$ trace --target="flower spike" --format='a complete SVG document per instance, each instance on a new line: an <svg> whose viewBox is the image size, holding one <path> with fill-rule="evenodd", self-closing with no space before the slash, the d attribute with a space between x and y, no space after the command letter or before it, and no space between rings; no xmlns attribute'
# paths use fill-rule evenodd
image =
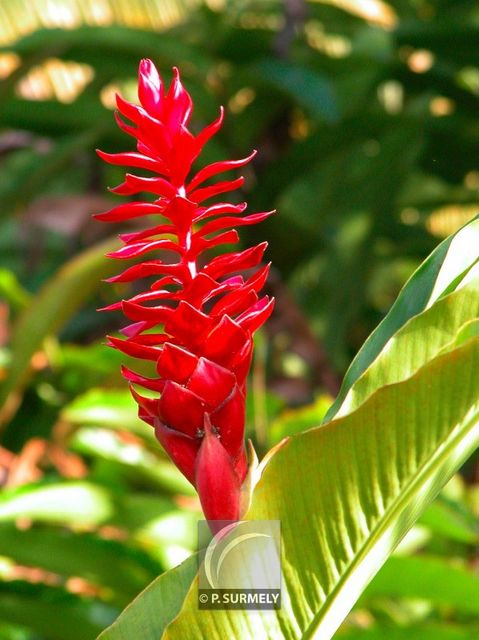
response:
<svg viewBox="0 0 479 640"><path fill-rule="evenodd" d="M239 237L234 227L255 224L267 218L273 211L243 215L247 204L236 205L225 202L204 205L205 201L243 185L243 178L206 183L228 171L240 168L252 160L256 152L245 158L212 163L190 176L192 165L209 139L220 130L223 120L223 108L218 119L195 136L188 129L194 103L182 84L179 71L174 67L172 83L167 90L152 60L142 60L139 69L139 105L131 104L118 96L116 120L120 128L137 140L136 151L112 154L98 151L99 156L108 163L148 171L148 177L126 172L124 182L110 191L120 195L152 194L153 198L124 203L95 216L103 222L126 222L140 217L153 222L151 227L119 235L124 246L108 255L115 259L143 259L108 281L130 282L149 276L158 276L148 289L102 310L121 309L131 323L122 329L123 338L109 337L109 345L128 355L156 363L156 377L146 377L124 366L121 373L129 381L132 394L138 404L140 418L154 427L156 436L172 460L197 490L207 520L235 520L241 517L240 496L248 469L244 440L246 379L252 358L253 334L271 315L274 301L258 295L267 278L269 265L259 267L267 244L219 255L207 262L201 256L212 247L239 242ZM176 261L161 259L164 249L171 253ZM257 270L246 279L239 272L252 268ZM141 389L149 390L145 397Z"/></svg>

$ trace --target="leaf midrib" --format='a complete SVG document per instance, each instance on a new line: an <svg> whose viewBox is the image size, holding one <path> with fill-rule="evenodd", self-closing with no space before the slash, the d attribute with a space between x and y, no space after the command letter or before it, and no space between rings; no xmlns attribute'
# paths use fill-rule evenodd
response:
<svg viewBox="0 0 479 640"><path fill-rule="evenodd" d="M332 590L321 607L319 612L315 615L307 629L303 632L301 640L314 639L314 634L341 592L344 584L362 563L369 552L389 529L393 523L411 501L429 475L431 467L441 466L447 459L450 453L479 422L479 406L471 418L461 427L460 422L453 431L458 431L455 435L451 434L442 445L440 445L430 459L425 462L419 472L415 473L411 482L399 495L397 499L392 502L389 509L384 512L384 517L380 519L378 525L372 529L364 544L360 548L345 571ZM479 432L471 452L479 446ZM428 502L432 500L434 496L428 496ZM379 567L370 578L375 575Z"/></svg>

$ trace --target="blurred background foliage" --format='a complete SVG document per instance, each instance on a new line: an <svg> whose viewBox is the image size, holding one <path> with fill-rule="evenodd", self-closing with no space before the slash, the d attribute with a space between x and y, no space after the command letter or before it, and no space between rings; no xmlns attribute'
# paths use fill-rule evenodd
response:
<svg viewBox="0 0 479 640"><path fill-rule="evenodd" d="M112 152L132 147L113 121L115 91L134 101L138 59L150 56L167 79L176 64L195 102L194 124L199 128L214 119L221 103L229 112L223 130L207 148L201 163L259 152L247 175L244 194L252 210L278 208L279 214L258 228L241 231L245 244L268 238L274 267L269 287L278 300L275 315L258 340L248 408L248 430L261 453L285 435L319 424L351 358L388 309L407 277L438 241L466 222L479 208L479 7L473 0L2 0L0 7L0 419L0 640L90 640L99 633L144 586L161 572L178 563L194 549L199 506L190 487L166 459L148 427L141 423L118 372L123 356L102 346L104 333L118 329L121 319L94 311L126 294L124 288L100 282L117 268L102 256L115 241L112 228L92 221L91 214L113 206L106 189L121 181L121 169L102 164L92 150L96 147ZM474 460L448 486L372 584L336 636L347 638L470 639L479 637L479 472Z"/></svg>

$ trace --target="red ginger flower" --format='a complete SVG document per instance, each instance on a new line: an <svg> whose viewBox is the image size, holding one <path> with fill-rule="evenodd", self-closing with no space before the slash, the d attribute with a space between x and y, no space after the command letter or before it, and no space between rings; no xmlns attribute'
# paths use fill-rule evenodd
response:
<svg viewBox="0 0 479 640"><path fill-rule="evenodd" d="M239 235L232 227L258 223L273 212L243 215L247 204L234 205L226 202L204 205L211 197L239 188L243 183L243 177L204 186L207 180L220 173L246 165L255 154L241 160L216 162L203 168L189 178L191 167L207 142L221 127L224 114L194 137L187 127L193 107L191 98L182 85L177 68L168 92L151 60L142 60L139 70L139 107L117 97L118 111L135 126L126 123L116 114L118 126L137 140L137 151L116 154L98 153L107 162L152 171L152 178L127 174L124 182L111 191L128 197L146 191L154 195L153 202L135 201L120 205L95 217L108 222L121 222L144 216L160 216L160 224L135 232L119 235L125 245L108 256L118 259L134 258L162 250L174 251L178 257L175 263L149 257L112 278L110 282L129 282L148 276L159 276L147 291L106 308L120 308L132 323L122 330L125 339L109 337L110 345L131 356L155 362L158 377L149 378L123 367L122 371L139 406L139 416L154 428L157 438L178 468L197 489L206 518L210 520L237 520L240 516L240 493L248 468L244 444L246 378L251 362L254 331L263 324L272 312L273 300L257 296L267 277L269 264L258 269L246 280L237 272L259 266L267 243L243 250L218 256L201 268L199 261L204 251L222 244L239 242ZM133 385L158 393L156 398L142 396Z"/></svg>

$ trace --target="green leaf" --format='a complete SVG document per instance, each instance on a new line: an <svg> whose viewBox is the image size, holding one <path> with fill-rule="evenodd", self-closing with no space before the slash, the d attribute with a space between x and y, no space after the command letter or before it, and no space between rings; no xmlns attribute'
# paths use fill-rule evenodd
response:
<svg viewBox="0 0 479 640"><path fill-rule="evenodd" d="M114 389L94 388L75 399L63 409L61 419L76 426L82 426L91 425L116 429L126 429L147 438L154 431L138 418L138 409L128 389Z"/></svg>
<svg viewBox="0 0 479 640"><path fill-rule="evenodd" d="M17 625L13 625L8 623L0 622L0 640L33 640L32 634L24 627Z"/></svg>
<svg viewBox="0 0 479 640"><path fill-rule="evenodd" d="M126 443L114 432L97 428L83 428L76 433L71 444L73 449L82 453L118 463L128 469L131 475L147 480L155 486L175 492L191 495L196 495L192 486L166 456L162 459L147 449L140 443ZM155 444L158 454L164 453L159 444Z"/></svg>
<svg viewBox="0 0 479 640"><path fill-rule="evenodd" d="M479 577L467 569L455 566L444 559L426 556L417 557L391 557L378 573L364 593L361 599L362 604L378 597L414 598L426 600L435 605L444 605L458 612L479 615Z"/></svg>
<svg viewBox="0 0 479 640"><path fill-rule="evenodd" d="M471 317L479 316L479 277L468 285L441 298L429 308L407 321L399 331L390 338L377 358L362 375L358 378L349 391L336 415L338 417L354 410L381 386L402 380L410 376L428 361L440 353L457 345L464 341L464 336L473 337L474 333L469 330L464 334L463 324L469 327ZM461 337L458 341L458 333Z"/></svg>
<svg viewBox="0 0 479 640"><path fill-rule="evenodd" d="M443 241L409 279L388 314L366 341L354 359L345 376L339 394L325 417L325 422L332 419L340 409L348 392L356 381L379 355L388 341L410 318L431 306L437 299L455 289L478 260L477 249L479 242L479 216L456 233Z"/></svg>
<svg viewBox="0 0 479 640"><path fill-rule="evenodd" d="M153 495L149 493L134 493L128 492L122 498L118 505L118 509L113 521L110 522L131 532L146 526L151 521L158 519L163 515L178 510L172 499L159 495ZM172 532L173 537L176 532Z"/></svg>
<svg viewBox="0 0 479 640"><path fill-rule="evenodd" d="M337 633L337 640L442 640L476 640L478 636L478 629L441 624L442 625L426 624L424 625L406 626L376 625L369 629L354 629L341 633Z"/></svg>
<svg viewBox="0 0 479 640"><path fill-rule="evenodd" d="M160 576L152 583L130 604L116 621L98 637L98 640L130 640L140 637L144 640L153 639L158 640L169 622L178 614L185 595L196 573L197 567L197 561L196 556L192 556L179 566Z"/></svg>
<svg viewBox="0 0 479 640"><path fill-rule="evenodd" d="M171 623L161 638L195 640L198 636L221 640L225 637L306 639L316 637L329 640L366 585L440 488L479 444L479 340L474 339L430 362L407 380L381 388L354 412L321 427L293 437L273 456L256 488L247 519L280 519L282 528L282 610L263 615L244 611L198 611L195 582L191 588L179 615ZM129 608L130 617L135 612L137 624L134 631L145 640L157 640L160 635L140 596ZM116 624L117 635L108 636L109 640L123 639L121 617ZM162 589L167 582L174 588L174 574L169 572L163 575ZM154 583L148 596L160 606L161 593L154 597Z"/></svg>
<svg viewBox="0 0 479 640"><path fill-rule="evenodd" d="M298 408L287 409L278 415L271 424L268 430L268 439L271 445L276 443L285 437L318 426L321 422L331 401L330 396L321 395L311 404Z"/></svg>
<svg viewBox="0 0 479 640"><path fill-rule="evenodd" d="M20 316L14 327L11 342L11 365L0 387L0 425L12 415L18 403L20 394L30 375L30 361L35 352L41 348L43 340L48 336L57 333L75 313L84 301L98 288L100 279L114 272L118 267L104 258L104 254L118 246L118 241L109 239L81 253L61 268L43 287Z"/></svg>
<svg viewBox="0 0 479 640"><path fill-rule="evenodd" d="M471 338L479 336L479 319L473 319L463 325L456 335L453 343L451 343L443 348L446 350L459 346Z"/></svg>
<svg viewBox="0 0 479 640"><path fill-rule="evenodd" d="M158 558L162 565L167 568L173 568L189 556L196 546L196 522L202 515L198 512L181 511L177 509L150 521L145 527L136 532L134 538L156 558Z"/></svg>
<svg viewBox="0 0 479 640"><path fill-rule="evenodd" d="M30 295L22 286L16 277L14 273L7 269L1 268L0 271L0 296L6 300L13 309L22 309L27 305L30 299Z"/></svg>
<svg viewBox="0 0 479 640"><path fill-rule="evenodd" d="M462 348L434 360L407 381L382 388L355 412L322 427L292 438L272 459L255 491L253 505L247 516L252 519L279 519L282 525L283 557L283 608L277 615L253 619L245 612L202 611L198 617L194 588L190 592L181 615L170 626L164 638L193 638L192 630L196 625L212 640L221 637L219 630L233 627L239 637L320 638L326 640L331 637L365 586L440 487L479 443L479 341L471 341Z"/></svg>
<svg viewBox="0 0 479 640"><path fill-rule="evenodd" d="M80 576L94 584L110 588L110 598L125 604L161 571L161 567L146 554L123 543L98 537L94 535L74 533L63 528L39 526L20 530L12 524L1 524L0 529L0 547L2 556L11 558L21 565L42 568L65 577Z"/></svg>
<svg viewBox="0 0 479 640"><path fill-rule="evenodd" d="M300 64L286 62L271 58L262 60L254 65L249 71L258 75L262 83L273 87L283 93L288 95L311 112L313 116L318 116L330 123L338 119L338 108L332 84L325 76Z"/></svg>
<svg viewBox="0 0 479 640"><path fill-rule="evenodd" d="M122 353L117 350L105 347L104 338L100 338L101 342L89 344L79 344L56 342L56 348L50 355L52 366L58 376L62 390L70 396L77 396L73 402L76 410L76 400L81 403L90 390L93 396L98 390L100 402L101 395L97 388L99 384L104 385L105 399L105 406L114 411L112 404L113 398L109 397L109 392L115 393L115 389L110 389L110 385L115 385L122 381L120 374L121 364L125 364L128 360ZM64 410L68 411L72 406L72 402L63 407L60 419L63 420ZM65 418L71 424L77 425L76 417L74 414L71 421ZM112 427L120 426L117 421ZM118 419L123 411L119 411ZM129 393L127 388L122 389ZM81 406L79 413L80 418Z"/></svg>
<svg viewBox="0 0 479 640"><path fill-rule="evenodd" d="M39 29L2 49L15 52L28 62L33 59L36 65L43 59L53 56L93 65L100 72L106 68L117 78L127 75L134 76L137 70L138 61L143 57L151 57L161 66L169 68L175 64L181 65L185 60L195 59L195 66L205 67L206 61L204 53L197 47L193 47L173 33L163 32L160 38L155 31L133 28L116 24L105 26L81 26L76 29Z"/></svg>
<svg viewBox="0 0 479 640"><path fill-rule="evenodd" d="M94 147L98 134L97 127L91 127L89 131L75 136L68 135L55 142L51 148L41 154L31 149L19 151L11 158L10 165L4 169L9 179L0 186L0 198L2 202L4 213L12 208L17 210L45 188L49 181L56 178L67 166L72 164L72 158L78 155L80 151ZM56 106L52 110L56 112Z"/></svg>
<svg viewBox="0 0 479 640"><path fill-rule="evenodd" d="M476 23L471 20L465 24L461 18L453 20L449 19L430 24L421 22L409 21L402 25L396 35L399 46L419 46L430 50L440 58L448 60L453 53L455 63L461 66L466 64L473 65L479 64L479 57L475 49L467 45L479 35L479 29Z"/></svg>
<svg viewBox="0 0 479 640"><path fill-rule="evenodd" d="M154 558L158 559L162 566L169 569L176 566L192 553L196 545L196 521L200 516L198 504L198 511L179 509L173 500L155 495L145 494L126 494L120 502L116 517L109 523L130 531L132 538Z"/></svg>
<svg viewBox="0 0 479 640"><path fill-rule="evenodd" d="M81 427L74 435L71 444L73 449L87 455L119 463L141 479L150 481L153 485L170 491L195 496L195 492L191 485L165 455L154 435L153 429L140 420L137 415L137 407L128 389L108 389L96 388L87 392L65 407L61 415L62 421ZM141 437L144 442L125 442L115 431L127 430Z"/></svg>
<svg viewBox="0 0 479 640"><path fill-rule="evenodd" d="M444 498L440 497L424 512L420 520L420 524L426 526L433 532L459 542L467 544L476 544L479 540L479 527L473 515L461 504L457 504Z"/></svg>
<svg viewBox="0 0 479 640"><path fill-rule="evenodd" d="M65 482L58 483L31 485L26 485L14 490L4 490L0 498L0 521L13 521L19 518L26 518L37 522L62 523L82 526L102 523L112 515L113 507L109 493L102 487L86 482Z"/></svg>
<svg viewBox="0 0 479 640"><path fill-rule="evenodd" d="M111 112L96 98L86 95L82 95L74 102L70 104L63 104L53 100L35 101L35 109L32 109L32 101L15 97L10 98L6 101L1 101L0 122L1 127L21 128L42 135L60 136L64 138L76 134L79 147L83 146L82 141L82 136L86 136L86 145L88 140L96 137L99 133L112 131ZM49 174L54 170L55 158L51 157L47 167L40 172ZM68 150L63 144L60 150L65 159ZM35 186L37 179L33 177L27 181ZM113 136L117 137L117 132L113 132Z"/></svg>
<svg viewBox="0 0 479 640"><path fill-rule="evenodd" d="M77 597L59 588L19 581L13 581L5 583L0 582L0 617L2 621L24 625L34 630L40 635L51 640L93 640L101 629L106 624L114 617L116 609L97 600Z"/></svg>

